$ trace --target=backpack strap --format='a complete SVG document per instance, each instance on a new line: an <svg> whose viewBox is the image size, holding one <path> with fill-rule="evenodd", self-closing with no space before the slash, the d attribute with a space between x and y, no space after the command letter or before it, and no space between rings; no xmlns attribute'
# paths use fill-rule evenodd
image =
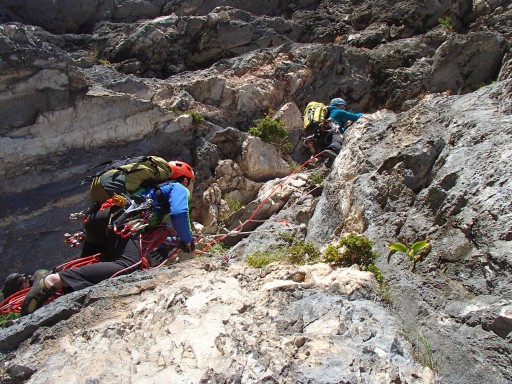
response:
<svg viewBox="0 0 512 384"><path fill-rule="evenodd" d="M170 206L169 202L165 197L159 186L157 186L156 188L155 186L156 203L158 214L162 216L170 211Z"/></svg>

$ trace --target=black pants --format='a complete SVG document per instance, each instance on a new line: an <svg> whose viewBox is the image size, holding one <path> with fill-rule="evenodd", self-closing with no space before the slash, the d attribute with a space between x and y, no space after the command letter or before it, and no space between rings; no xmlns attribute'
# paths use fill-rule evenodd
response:
<svg viewBox="0 0 512 384"><path fill-rule="evenodd" d="M97 253L102 253L102 258L104 261L58 272L60 276L70 287L73 291L82 289L96 284L125 269L127 273L140 269L139 265L135 265L141 261L141 253L138 235L126 238L122 238L111 231L108 227L110 217L119 208L113 207L101 211L98 206L86 217L85 230L85 240L81 254L83 258Z"/></svg>
<svg viewBox="0 0 512 384"><path fill-rule="evenodd" d="M343 140L342 136L335 132L328 132L323 133L316 137L315 144L316 149L318 154L324 150L328 149L334 151L337 155L341 151Z"/></svg>
<svg viewBox="0 0 512 384"><path fill-rule="evenodd" d="M127 238L125 238L115 235L108 236L106 247L107 252L103 254L104 261L75 268L65 270L59 273L60 277L68 284L73 291L79 290L96 284L111 277L120 271L125 270L122 274L130 273L136 270L140 270L141 253L138 234Z"/></svg>

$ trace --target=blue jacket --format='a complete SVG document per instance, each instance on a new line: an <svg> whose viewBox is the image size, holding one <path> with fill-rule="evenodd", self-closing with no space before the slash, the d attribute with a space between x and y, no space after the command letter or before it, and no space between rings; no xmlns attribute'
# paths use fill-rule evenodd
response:
<svg viewBox="0 0 512 384"><path fill-rule="evenodd" d="M161 192L160 202L162 200L169 202L169 214L171 222L181 241L187 243L191 242L193 238L192 228L189 213L189 204L190 192L185 186L177 182L167 182L158 186ZM157 197L156 189L148 189L147 194L155 201L160 201ZM167 217L167 211L166 214L164 218Z"/></svg>
<svg viewBox="0 0 512 384"><path fill-rule="evenodd" d="M327 114L326 118L330 118L333 122L334 121L339 127L342 134L345 130L345 123L350 120L351 121L357 121L364 113L352 113L342 109L339 109L333 106L327 106Z"/></svg>

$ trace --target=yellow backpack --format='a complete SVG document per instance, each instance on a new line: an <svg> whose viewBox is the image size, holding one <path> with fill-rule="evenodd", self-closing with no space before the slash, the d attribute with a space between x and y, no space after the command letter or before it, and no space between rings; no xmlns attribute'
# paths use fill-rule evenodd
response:
<svg viewBox="0 0 512 384"><path fill-rule="evenodd" d="M304 114L304 129L309 131L317 128L324 123L326 118L327 112L327 106L322 103L313 101L307 104Z"/></svg>

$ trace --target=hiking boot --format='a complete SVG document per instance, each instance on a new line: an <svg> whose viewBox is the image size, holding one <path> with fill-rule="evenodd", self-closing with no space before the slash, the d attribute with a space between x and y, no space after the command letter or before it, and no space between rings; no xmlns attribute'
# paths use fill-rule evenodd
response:
<svg viewBox="0 0 512 384"><path fill-rule="evenodd" d="M45 278L47 276L51 273L49 270L45 269L39 269L35 271L32 278L33 283L36 282L37 282L41 279Z"/></svg>
<svg viewBox="0 0 512 384"><path fill-rule="evenodd" d="M34 284L26 296L21 309L21 316L24 316L28 314L32 313L43 305L56 291L54 288L48 288L45 283L45 279L41 278L39 281L35 281Z"/></svg>
<svg viewBox="0 0 512 384"><path fill-rule="evenodd" d="M321 155L325 157L331 161L333 162L336 157L337 157L337 153L331 150L327 149L323 151Z"/></svg>

